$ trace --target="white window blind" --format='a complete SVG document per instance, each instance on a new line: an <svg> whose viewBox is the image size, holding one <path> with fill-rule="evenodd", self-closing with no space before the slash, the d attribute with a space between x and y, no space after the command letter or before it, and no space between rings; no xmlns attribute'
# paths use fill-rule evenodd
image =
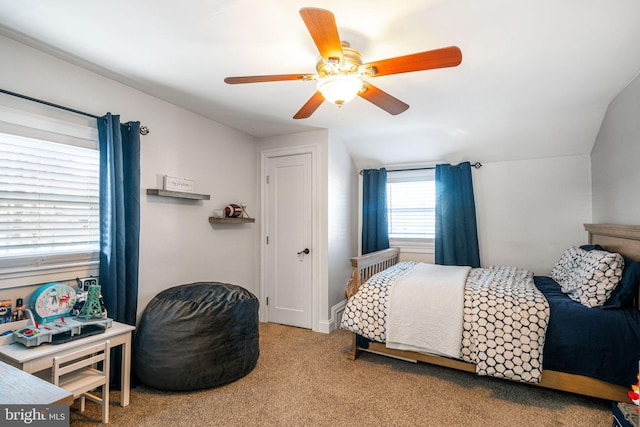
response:
<svg viewBox="0 0 640 427"><path fill-rule="evenodd" d="M387 178L387 196L389 236L392 240L432 241L435 236L435 207L436 203L435 184L435 173L431 168L426 170L404 171L388 171Z"/></svg>
<svg viewBox="0 0 640 427"><path fill-rule="evenodd" d="M97 130L92 126L60 120L10 108L1 105L0 138L0 287L16 286L54 280L66 280L97 273L97 256L99 248L99 152L97 148Z"/></svg>

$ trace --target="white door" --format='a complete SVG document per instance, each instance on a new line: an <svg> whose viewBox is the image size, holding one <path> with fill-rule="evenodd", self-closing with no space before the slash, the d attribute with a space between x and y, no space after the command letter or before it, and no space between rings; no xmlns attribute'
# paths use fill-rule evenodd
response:
<svg viewBox="0 0 640 427"><path fill-rule="evenodd" d="M312 328L312 257L309 253L313 250L312 243L312 188L311 153L300 154L267 158L267 216L266 220L267 228L266 262L267 298L267 321L305 328Z"/></svg>

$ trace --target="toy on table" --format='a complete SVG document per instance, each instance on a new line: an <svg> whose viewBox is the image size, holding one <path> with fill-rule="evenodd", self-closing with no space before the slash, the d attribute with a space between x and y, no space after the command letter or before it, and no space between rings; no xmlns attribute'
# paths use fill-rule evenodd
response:
<svg viewBox="0 0 640 427"><path fill-rule="evenodd" d="M0 324L8 323L13 321L12 302L12 300L0 300Z"/></svg>
<svg viewBox="0 0 640 427"><path fill-rule="evenodd" d="M90 287L98 284L96 278L91 277L87 279L77 279L78 287L80 291L77 298L76 302L71 311L71 316L79 316L84 306L87 301L88 296L88 292ZM107 311L101 294L98 290L99 298L98 296L101 313L101 316L97 316L100 317L107 318ZM95 307L93 307L91 311L95 311Z"/></svg>
<svg viewBox="0 0 640 427"><path fill-rule="evenodd" d="M54 321L63 316L69 317L69 313L76 302L77 296L76 291L70 286L66 284L53 282L39 287L33 294L31 298L31 306L35 321L41 324Z"/></svg>
<svg viewBox="0 0 640 427"><path fill-rule="evenodd" d="M88 285L88 296L86 301L80 311L77 317L87 320L98 317L100 318L103 317L103 313L102 308L100 302L100 285Z"/></svg>
<svg viewBox="0 0 640 427"><path fill-rule="evenodd" d="M21 298L17 298L16 302L16 306L14 309L13 316L13 320L14 322L23 320L25 319L25 315L23 303L23 299Z"/></svg>
<svg viewBox="0 0 640 427"><path fill-rule="evenodd" d="M14 340L28 347L35 346L45 343L61 343L91 334L103 332L112 325L112 319L104 318L100 309L100 286L96 285L97 290L89 290L88 300L97 298L99 315L98 317L95 312L95 304L86 304L81 308L86 308L87 315L83 318L71 316L78 299L76 292L72 287L66 284L53 282L39 287L33 294L31 298L31 310L25 310L29 318L29 323L14 332ZM94 279L92 283L98 283Z"/></svg>

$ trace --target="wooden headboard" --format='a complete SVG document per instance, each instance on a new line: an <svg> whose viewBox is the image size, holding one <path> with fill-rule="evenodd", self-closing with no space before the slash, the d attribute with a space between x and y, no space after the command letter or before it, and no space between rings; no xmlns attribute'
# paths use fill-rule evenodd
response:
<svg viewBox="0 0 640 427"><path fill-rule="evenodd" d="M615 252L637 261L640 261L640 226L621 225L613 224L584 224L584 228L588 231L589 237L589 244L598 244L611 252Z"/></svg>
<svg viewBox="0 0 640 427"><path fill-rule="evenodd" d="M610 252L615 252L634 260L635 261L640 261L640 226L611 224L584 224L584 228L588 231L589 244L598 244ZM639 293L636 297L635 305L640 311L640 288Z"/></svg>
<svg viewBox="0 0 640 427"><path fill-rule="evenodd" d="M357 292L360 286L373 275L390 267L398 262L399 256L399 249L395 248L391 248L355 257L350 259L353 268L353 272L346 289L346 295L348 299Z"/></svg>

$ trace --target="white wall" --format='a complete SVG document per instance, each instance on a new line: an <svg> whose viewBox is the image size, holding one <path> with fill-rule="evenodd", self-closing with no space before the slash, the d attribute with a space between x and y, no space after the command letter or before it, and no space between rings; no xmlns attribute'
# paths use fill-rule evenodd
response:
<svg viewBox="0 0 640 427"><path fill-rule="evenodd" d="M328 263L329 267L328 278L328 299L327 306L333 309L329 319L331 330L339 325L338 312L337 306L344 301L347 282L352 273L350 258L357 255L358 247L358 225L357 221L358 197L358 172L343 141L334 135L330 134L328 158Z"/></svg>
<svg viewBox="0 0 640 427"><path fill-rule="evenodd" d="M0 37L0 54L3 64L0 80L1 88L99 115L109 112L121 115L122 121L137 120L150 128L151 134L142 137L141 160L141 228L139 294L139 312L143 309L152 297L165 288L194 281L219 281L238 284L257 294L258 290L258 253L257 242L259 217L257 223L229 226L208 224L208 218L213 210L234 202L248 202L248 212L255 217L259 212L258 207L256 142L254 138L123 85L50 56L4 37ZM211 200L191 202L145 195L146 188L159 188L163 174L187 177L196 180L196 192L211 194ZM24 295L25 290L0 291L0 298Z"/></svg>
<svg viewBox="0 0 640 427"><path fill-rule="evenodd" d="M162 188L162 174L187 177L196 180L196 191L211 195L211 201L196 202L143 195L141 200L140 303L144 305L162 288L197 281L215 281L236 284L244 287L258 296L258 224L212 224L207 221L214 209L224 208L228 204L246 202L248 213L253 217L259 216L256 149L252 138L214 122L180 109L176 109L166 116L166 125L157 124L152 127L152 133L162 133L163 137L152 141L144 137L142 145L141 188Z"/></svg>
<svg viewBox="0 0 640 427"><path fill-rule="evenodd" d="M481 169L473 171L474 187L479 235L481 266L508 265L526 268L539 275L548 274L567 247L587 243L587 234L582 224L591 222L591 195L590 160L588 155L567 157L492 163L484 163Z"/></svg>
<svg viewBox="0 0 640 427"><path fill-rule="evenodd" d="M594 222L636 225L640 224L640 198L638 194L640 182L640 77L638 76L610 103L591 154L593 185L593 216Z"/></svg>

